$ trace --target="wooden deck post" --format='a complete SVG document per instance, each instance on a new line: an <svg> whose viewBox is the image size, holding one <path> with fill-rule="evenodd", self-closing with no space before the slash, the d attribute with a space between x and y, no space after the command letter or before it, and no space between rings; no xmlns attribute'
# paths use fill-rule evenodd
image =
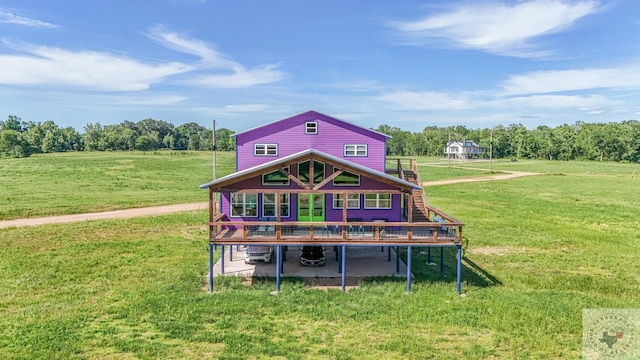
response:
<svg viewBox="0 0 640 360"><path fill-rule="evenodd" d="M280 196L281 198L281 192L277 192L275 196L276 196L276 210L275 208L276 214L276 223L275 227L276 231L275 233L277 241L281 239L281 224L280 226L281 218L281 213L280 215L281 209L281 201ZM289 211L291 211L290 208Z"/></svg>
<svg viewBox="0 0 640 360"><path fill-rule="evenodd" d="M209 222L211 223L213 222L215 208L214 207L214 194L213 190L210 186L209 189ZM214 232L215 226L211 224L209 226L209 238L211 239L215 237L215 230Z"/></svg>
<svg viewBox="0 0 640 360"><path fill-rule="evenodd" d="M408 196L408 200L410 208L408 212L408 222L411 224L413 221L412 212L413 214L413 205L414 207L413 200L413 194L409 192ZM412 225L409 225L407 231L407 236L409 240L412 240Z"/></svg>
<svg viewBox="0 0 640 360"><path fill-rule="evenodd" d="M347 193L342 191L343 203L342 220L343 224L342 229L342 239L345 240L347 239L347 202L346 197L347 199Z"/></svg>

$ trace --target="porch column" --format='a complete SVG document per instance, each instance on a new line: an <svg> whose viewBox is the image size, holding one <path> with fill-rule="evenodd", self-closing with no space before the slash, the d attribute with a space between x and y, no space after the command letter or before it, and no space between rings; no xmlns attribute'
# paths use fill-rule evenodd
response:
<svg viewBox="0 0 640 360"><path fill-rule="evenodd" d="M440 272L443 273L444 273L444 247L441 247L440 250Z"/></svg>
<svg viewBox="0 0 640 360"><path fill-rule="evenodd" d="M412 246L409 245L407 248L407 293L411 293L411 270L412 250Z"/></svg>
<svg viewBox="0 0 640 360"><path fill-rule="evenodd" d="M412 225L411 225L413 221L412 215L414 203L413 205L413 194L409 192L408 196L409 210L407 216L409 224L410 224L407 230L407 236L410 241L412 238Z"/></svg>
<svg viewBox="0 0 640 360"><path fill-rule="evenodd" d="M213 190L210 186L209 189L209 224L210 222L209 229L209 235L210 239L214 237L214 225L212 224L214 217L214 194Z"/></svg>
<svg viewBox="0 0 640 360"><path fill-rule="evenodd" d="M223 245L221 245L221 255L220 259L221 265L221 274L224 274L225 272L224 267L225 257L224 252L225 254L225 246Z"/></svg>
<svg viewBox="0 0 640 360"><path fill-rule="evenodd" d="M277 240L280 240L281 236L281 227L279 224L281 221L281 194L280 192L276 192L275 197L276 197L275 202L276 210L275 208L276 214L276 221L277 225L275 227L276 231L275 235ZM289 203L290 203L289 207L291 207L291 203L290 194L289 197ZM288 210L291 212L291 209Z"/></svg>
<svg viewBox="0 0 640 360"><path fill-rule="evenodd" d="M342 192L343 201L342 218L343 225L342 228L342 236L343 240L347 240L347 224L346 226L347 220L347 194L346 192Z"/></svg>
<svg viewBox="0 0 640 360"><path fill-rule="evenodd" d="M212 222L213 222L215 206L214 208L214 192L212 188L210 186L209 188L209 221Z"/></svg>
<svg viewBox="0 0 640 360"><path fill-rule="evenodd" d="M280 285L281 265L281 245L276 245L276 293L279 293L280 289Z"/></svg>
<svg viewBox="0 0 640 360"><path fill-rule="evenodd" d="M346 245L342 245L341 248L341 273L342 289L343 293L345 291L346 279Z"/></svg>
<svg viewBox="0 0 640 360"><path fill-rule="evenodd" d="M461 262L462 250L462 246L458 245L457 248L457 293L461 295Z"/></svg>
<svg viewBox="0 0 640 360"><path fill-rule="evenodd" d="M209 293L213 292L214 280L213 265L213 257L214 259L213 253L214 249L214 245L210 242L209 247Z"/></svg>
<svg viewBox="0 0 640 360"><path fill-rule="evenodd" d="M285 246L280 246L281 259L280 260L280 271L282 275L284 272L284 263L285 259L284 252Z"/></svg>

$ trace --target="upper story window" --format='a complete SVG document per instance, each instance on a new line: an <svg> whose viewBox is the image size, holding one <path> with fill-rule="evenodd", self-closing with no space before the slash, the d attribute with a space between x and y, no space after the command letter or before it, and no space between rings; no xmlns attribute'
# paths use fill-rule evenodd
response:
<svg viewBox="0 0 640 360"><path fill-rule="evenodd" d="M276 144L254 144L254 155L259 156L277 156L278 154L278 145Z"/></svg>
<svg viewBox="0 0 640 360"><path fill-rule="evenodd" d="M279 170L278 170L262 175L262 185L289 185L290 183L289 177ZM290 172L290 168L288 166L282 169L282 170L288 173Z"/></svg>
<svg viewBox="0 0 640 360"><path fill-rule="evenodd" d="M343 173L337 176L333 179L333 185L336 186L359 186L360 184L360 175L351 173L346 171L343 171ZM334 168L334 171L338 171L340 169Z"/></svg>
<svg viewBox="0 0 640 360"><path fill-rule="evenodd" d="M364 157L368 155L368 151L367 146L366 144L345 144L344 147L344 156L359 156Z"/></svg>
<svg viewBox="0 0 640 360"><path fill-rule="evenodd" d="M313 121L315 122L305 122L305 134L317 134L318 132L318 125L317 121Z"/></svg>

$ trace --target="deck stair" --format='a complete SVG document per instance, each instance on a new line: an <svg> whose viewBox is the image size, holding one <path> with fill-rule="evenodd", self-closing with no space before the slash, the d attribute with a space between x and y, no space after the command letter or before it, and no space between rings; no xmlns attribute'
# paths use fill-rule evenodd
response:
<svg viewBox="0 0 640 360"><path fill-rule="evenodd" d="M420 174L412 170L403 170L404 180L420 186L422 188L419 190L414 190L412 193L413 202L411 208L412 214L412 218L413 222L426 222L430 221L428 217L428 213L426 205L426 197L424 191L421 184Z"/></svg>

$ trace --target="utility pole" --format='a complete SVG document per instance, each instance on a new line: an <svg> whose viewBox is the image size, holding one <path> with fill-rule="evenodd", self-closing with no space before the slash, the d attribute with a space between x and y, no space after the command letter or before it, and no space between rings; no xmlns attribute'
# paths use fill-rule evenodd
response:
<svg viewBox="0 0 640 360"><path fill-rule="evenodd" d="M449 146L451 142L450 128L448 128L448 137L447 150L448 164L448 168L452 167L451 166L450 156L451 156L449 148Z"/></svg>
<svg viewBox="0 0 640 360"><path fill-rule="evenodd" d="M213 120L212 133L212 141L213 145L212 158L212 180L216 180L216 157L217 153L216 130L216 122L217 121ZM213 199L214 213L218 213L217 195L214 191L213 195Z"/></svg>
<svg viewBox="0 0 640 360"><path fill-rule="evenodd" d="M492 138L493 128L490 131L490 174L492 174L492 146L493 142Z"/></svg>
<svg viewBox="0 0 640 360"><path fill-rule="evenodd" d="M212 159L212 180L216 180L216 129L216 122L217 121L213 120L212 135L213 150Z"/></svg>

